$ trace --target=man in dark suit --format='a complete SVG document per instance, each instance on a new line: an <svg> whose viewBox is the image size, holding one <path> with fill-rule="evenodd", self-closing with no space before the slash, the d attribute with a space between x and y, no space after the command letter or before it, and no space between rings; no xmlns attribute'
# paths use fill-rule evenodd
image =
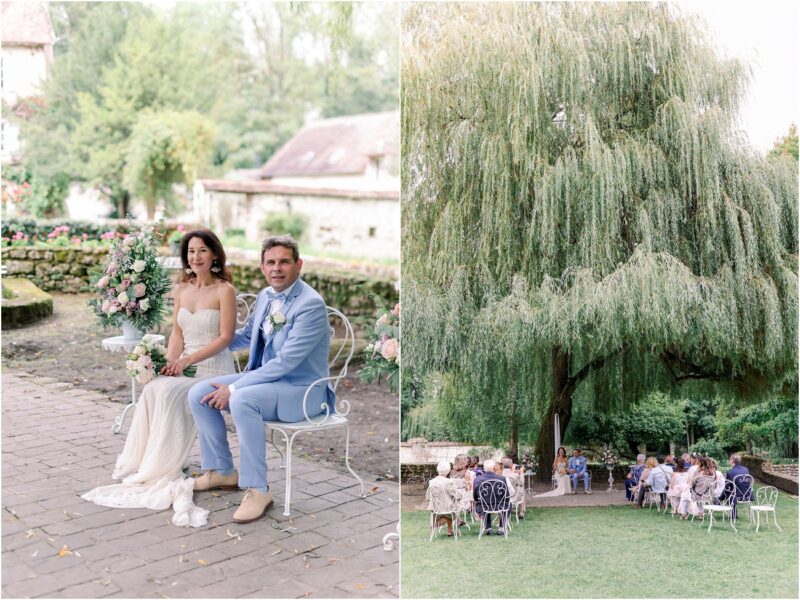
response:
<svg viewBox="0 0 800 600"><path fill-rule="evenodd" d="M500 507L510 507L510 502L511 494L508 490L508 484L505 477L494 473L495 461L488 458L484 463L483 468L483 473L478 474L473 484L473 497L476 502L476 509L479 515L483 515L483 511L479 495L481 484L488 481L498 481L505 485L507 491L505 502L500 502L498 497L489 498L490 504ZM484 515L486 535L492 535L491 524L491 513ZM506 525L505 521L506 513L501 513L498 534L505 535L505 529Z"/></svg>
<svg viewBox="0 0 800 600"><path fill-rule="evenodd" d="M729 460L731 467L726 476L726 480L732 482L735 487L735 497L732 502L733 506L733 519L737 519L736 510L736 503L741 501L748 502L752 500L752 491L751 478L739 477L743 475L750 475L748 468L741 464L741 456L738 454L732 454ZM725 500L729 494L728 488L722 494L721 499Z"/></svg>

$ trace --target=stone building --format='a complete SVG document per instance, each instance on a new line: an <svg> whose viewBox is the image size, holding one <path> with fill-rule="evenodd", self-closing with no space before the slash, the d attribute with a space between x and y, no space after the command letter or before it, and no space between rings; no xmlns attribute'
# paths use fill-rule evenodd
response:
<svg viewBox="0 0 800 600"><path fill-rule="evenodd" d="M243 229L248 239L259 240L265 233L264 221L270 213L293 213L304 216L307 222L304 245L313 249L374 258L399 258L400 235L399 178L399 112L387 112L324 119L307 124L260 168L246 172L243 179L199 179L194 186L194 217L215 230Z"/></svg>
<svg viewBox="0 0 800 600"><path fill-rule="evenodd" d="M0 35L2 46L0 53L0 85L3 103L19 116L24 116L27 107L19 100L34 98L40 94L40 85L46 78L53 61L53 46L55 38L50 18L45 4L41 2L17 1L13 2L2 2L2 27ZM20 156L19 127L4 117L0 121L0 160L5 164L19 162Z"/></svg>

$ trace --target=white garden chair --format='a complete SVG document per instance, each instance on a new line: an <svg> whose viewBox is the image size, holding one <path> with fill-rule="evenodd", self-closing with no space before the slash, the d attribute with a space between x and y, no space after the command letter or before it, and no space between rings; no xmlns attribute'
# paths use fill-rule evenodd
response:
<svg viewBox="0 0 800 600"><path fill-rule="evenodd" d="M257 294L243 293L236 296L236 316L237 326L240 327L244 325L248 320L251 314L254 305L257 298ZM236 364L237 372L241 372L242 370L240 362L240 352L234 352L234 359Z"/></svg>
<svg viewBox="0 0 800 600"><path fill-rule="evenodd" d="M429 541L430 543L441 528L437 521L442 516L448 516L452 519L453 535L454 540L459 536L458 520L460 512L458 503L456 483L452 485L444 486L429 486L426 492L426 498L429 502L431 535Z"/></svg>
<svg viewBox="0 0 800 600"><path fill-rule="evenodd" d="M327 307L329 321L340 322L341 336L336 340L336 328L331 326L331 346L336 347L333 343L337 341L338 349L329 364L329 369L332 374L334 366L340 358L344 358L344 362L337 373L317 380L308 386L303 401L305 420L292 423L277 421L265 421L269 435L270 442L282 458L282 467L286 472L284 516L290 516L292 463L292 449L294 441L298 434L340 428L345 429L345 466L360 485L361 491L359 498L365 498L365 488L363 480L355 472L349 464L349 449L350 431L347 416L350 410L349 401L337 397L335 412L331 412L326 402L322 404L323 412L315 417L308 417L308 395L315 386L329 382L335 392L338 385L346 375L349 363L353 356L355 347L355 339L352 327L348 319L338 309ZM273 440L275 431L282 435L286 445L285 457Z"/></svg>
<svg viewBox="0 0 800 600"><path fill-rule="evenodd" d="M471 530L470 526L467 522L467 515L472 515L473 503L472 495L468 488L466 479L460 478L452 478L457 490L456 496L459 519L463 520L465 526ZM460 518L463 514L463 519Z"/></svg>
<svg viewBox="0 0 800 600"><path fill-rule="evenodd" d="M489 480L481 483L478 488L478 502L481 508L480 519L481 527L480 525L479 540L485 532L486 514L491 520L491 515L498 515L501 525L503 522L503 516L507 517L511 504L510 494L509 489L505 481L499 480ZM505 519L504 535L507 539L509 527L509 520Z"/></svg>
<svg viewBox="0 0 800 600"><path fill-rule="evenodd" d="M756 521L756 532L758 532L760 525L760 516L762 513L766 515L766 522L769 526L769 514L773 514L773 520L776 527L780 532L782 530L777 523L776 514L776 505L778 497L778 490L773 486L760 487L756 492L756 497L755 504L751 505L750 509L751 519Z"/></svg>
<svg viewBox="0 0 800 600"><path fill-rule="evenodd" d="M750 520L750 508L754 501L753 486L754 478L748 474L744 474L734 477L733 482L735 487L736 499L736 507L734 511L738 520L739 505L743 505L747 507L748 523Z"/></svg>
<svg viewBox="0 0 800 600"><path fill-rule="evenodd" d="M643 507L646 502L650 509L655 502L659 513L661 510L662 499L665 498L669 487L669 483L666 472L658 467L655 467L651 473L652 477L652 484L650 488L646 490L643 500Z"/></svg>
<svg viewBox="0 0 800 600"><path fill-rule="evenodd" d="M514 495L511 499L511 509L513 510L517 525L519 522L519 516L520 508L525 500L525 494L526 492L524 482L524 477L518 475L511 477L515 491ZM510 517L508 521L510 525Z"/></svg>
<svg viewBox="0 0 800 600"><path fill-rule="evenodd" d="M714 495L714 490L716 483L715 478L710 476L696 476L690 489L690 502L694 504L698 512L703 510L703 506L711 503ZM693 523L696 514L693 511L691 519ZM703 512L703 520L705 517L705 512Z"/></svg>
<svg viewBox="0 0 800 600"><path fill-rule="evenodd" d="M736 491L733 482L727 480L723 485L723 492L720 497L712 496L711 501L703 504L703 508L704 514L709 514L709 526L708 531L710 532L714 523L715 515L721 515L724 524L725 517L728 516L732 528L737 531L734 523L733 514L733 509Z"/></svg>

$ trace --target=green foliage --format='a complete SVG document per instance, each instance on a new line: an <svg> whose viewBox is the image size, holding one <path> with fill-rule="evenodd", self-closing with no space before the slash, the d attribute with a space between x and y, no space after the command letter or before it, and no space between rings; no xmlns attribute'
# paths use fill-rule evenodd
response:
<svg viewBox="0 0 800 600"><path fill-rule="evenodd" d="M654 390L684 395L674 387L702 379L720 396L758 399L771 389L797 390L797 324L798 181L796 164L763 159L739 140L735 118L747 85L749 68L738 60L721 58L701 22L661 3L503 3L490 6L475 4L413 4L405 8L402 56L403 264L405 363L422 376L429 372L449 373L458 384L458 418L489 418L511 432L514 415L530 411L541 417L553 393L553 355L563 353L576 389L600 412L626 407ZM639 431L651 440L657 429Z"/></svg>
<svg viewBox="0 0 800 600"><path fill-rule="evenodd" d="M45 239L55 229L61 227L67 227L71 235L82 237L85 235L94 239L99 239L102 235L114 232L121 235L132 231L141 225L133 221L127 220L111 221L103 223L57 219L46 220L40 219L13 218L3 220L0 226L2 237L10 237L19 230L32 239L34 238Z"/></svg>
<svg viewBox="0 0 800 600"><path fill-rule="evenodd" d="M4 179L18 184L20 193L19 206L23 212L37 218L49 218L57 216L63 213L64 203L69 191L69 177L63 173L56 173L51 176L35 174L27 164L20 166L10 166L3 169Z"/></svg>
<svg viewBox="0 0 800 600"><path fill-rule="evenodd" d="M724 465L725 463L725 459L728 454L725 449L715 437L708 438L701 438L696 443L689 447L690 452L703 454L714 458L719 464Z"/></svg>
<svg viewBox="0 0 800 600"><path fill-rule="evenodd" d="M792 123L789 128L787 135L777 139L768 154L768 158L778 158L784 156L792 157L797 162L799 158L798 153L798 138L797 125Z"/></svg>
<svg viewBox="0 0 800 600"><path fill-rule="evenodd" d="M744 448L752 452L755 447L770 451L777 456L796 456L798 439L798 408L796 398L776 396L755 404L738 408L729 402L723 403L717 416L718 433L717 438L721 446L728 450L740 450Z"/></svg>
<svg viewBox="0 0 800 600"><path fill-rule="evenodd" d="M142 113L133 128L128 146L123 182L129 190L144 197L148 208L148 217L152 219L158 200L170 201L173 197L172 184L181 182L191 186L197 177L200 166L205 164L211 151L214 135L214 124L195 111L175 112L170 110L152 113Z"/></svg>
<svg viewBox="0 0 800 600"><path fill-rule="evenodd" d="M281 213L270 213L265 220L263 226L271 235L290 235L296 240L301 240L308 223L308 218L304 215L287 212Z"/></svg>

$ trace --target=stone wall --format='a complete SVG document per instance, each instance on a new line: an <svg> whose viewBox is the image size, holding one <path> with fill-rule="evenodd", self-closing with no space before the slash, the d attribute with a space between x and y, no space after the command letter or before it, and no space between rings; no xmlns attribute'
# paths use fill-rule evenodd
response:
<svg viewBox="0 0 800 600"><path fill-rule="evenodd" d="M791 464L795 469L782 469L783 465L773 466L770 461L757 457L749 455L742 455L742 464L747 467L751 475L769 485L771 485L791 494L796 495L800 494L800 486L797 475L792 475L791 472L783 472L792 470L796 471L796 466Z"/></svg>
<svg viewBox="0 0 800 600"><path fill-rule="evenodd" d="M105 261L109 250L105 248L92 249L64 248L48 249L29 247L7 247L2 249L2 263L8 276L28 278L43 290L70 293L88 291L91 271ZM379 304L390 307L397 301L397 293L394 288L394 281L388 278L371 277L359 273L310 271L303 273L303 279L318 291L328 304L342 310L348 317L372 315ZM264 279L256 261L236 260L229 264L238 292L257 293L264 285Z"/></svg>

